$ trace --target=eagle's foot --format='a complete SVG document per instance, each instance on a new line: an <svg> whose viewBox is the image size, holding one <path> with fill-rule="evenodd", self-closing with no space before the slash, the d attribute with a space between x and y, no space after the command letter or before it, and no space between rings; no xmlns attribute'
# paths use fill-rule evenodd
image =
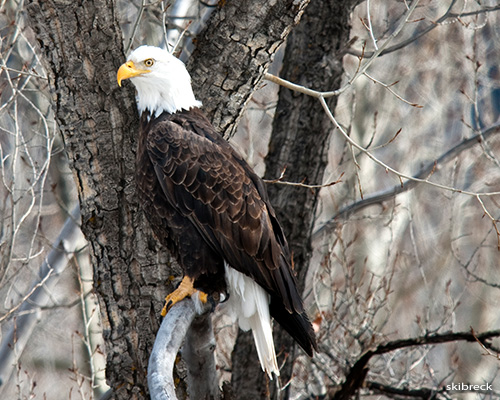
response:
<svg viewBox="0 0 500 400"><path fill-rule="evenodd" d="M164 318L173 305L187 297L193 296L194 294L198 293L199 300L204 304L208 302L208 295L205 293L197 290L193 288L194 279L187 276L185 276L182 280L178 288L168 295L165 299L165 304L161 312L161 316Z"/></svg>

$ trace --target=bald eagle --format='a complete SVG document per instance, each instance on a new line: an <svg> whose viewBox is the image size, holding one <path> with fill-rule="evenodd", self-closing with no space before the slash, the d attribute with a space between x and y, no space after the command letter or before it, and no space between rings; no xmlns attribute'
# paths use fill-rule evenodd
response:
<svg viewBox="0 0 500 400"><path fill-rule="evenodd" d="M224 293L227 298L224 306L243 330L252 330L262 369L270 376L279 374L272 334L271 316L287 331L310 356L317 347L313 330L305 311L291 266L291 257L287 241L270 202L263 182L244 160L214 128L200 109L202 103L194 97L190 76L182 62L164 49L150 46L141 46L131 53L127 60L118 70L117 79L120 86L123 80L128 79L136 86L140 125L136 164L136 176L138 192L146 216L159 240L175 255L185 274L180 286L166 298L164 313L174 304L188 296L194 296L205 303L208 297Z"/></svg>

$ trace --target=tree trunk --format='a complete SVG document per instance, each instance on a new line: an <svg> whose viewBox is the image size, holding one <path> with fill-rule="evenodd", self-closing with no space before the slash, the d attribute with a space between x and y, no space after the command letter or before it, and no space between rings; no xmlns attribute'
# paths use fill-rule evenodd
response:
<svg viewBox="0 0 500 400"><path fill-rule="evenodd" d="M194 92L203 102L203 108L216 128L227 137L233 133L246 104L261 81L277 50L300 18L310 0L290 0L280 1L258 0L240 0L238 1L227 1L212 17L207 27L196 39L196 48L187 64L188 69L191 73Z"/></svg>
<svg viewBox="0 0 500 400"><path fill-rule="evenodd" d="M312 0L302 16L300 24L292 31L287 41L281 77L292 82L317 90L334 90L340 87L343 71L342 56L349 39L350 29L350 14L356 0L330 1ZM330 134L334 129L317 100L282 87L279 92L279 99L273 123L273 130L266 159L266 179L276 179L286 166L285 181L321 184L325 167ZM311 237L317 201L318 191L299 187L270 184L268 188L270 198L285 232L293 254L295 271L298 279L299 291L303 291L311 253ZM254 347L251 335L240 331L236 353L233 358L233 387L242 387L250 375L253 384L248 386L249 391L241 399L261 398L262 389L267 383L267 379L260 369L255 352L248 349ZM281 386L287 384L291 377L296 350L293 340L283 329L275 324L274 334L279 366L286 360L281 372ZM328 102L331 109L335 108L337 98L330 98ZM287 389L282 398L289 398ZM253 364L254 370L248 371Z"/></svg>
<svg viewBox="0 0 500 400"><path fill-rule="evenodd" d="M56 121L63 135L70 165L78 188L82 220L82 229L90 245L94 272L94 286L99 296L107 357L107 380L116 392L116 398L139 399L147 393L146 376L147 361L158 325L158 318L170 268L157 268L169 264L169 258L158 246L142 216L135 194L134 172L135 168L135 135L138 117L131 88L125 96L116 83L116 70L123 61L122 37L111 0L78 2L72 1L31 1L26 9L41 49L49 81Z"/></svg>
<svg viewBox="0 0 500 400"><path fill-rule="evenodd" d="M167 254L161 250L142 214L135 195L135 135L139 124L131 85L127 92L116 85L116 71L124 59L122 37L112 0L98 0L79 2L71 0L31 0L27 6L27 15L40 47L48 77L56 120L63 136L70 164L79 193L83 231L90 244L94 271L94 283L100 302L107 359L107 379L114 391L116 399L143 399L147 397L146 367L158 325L158 320L165 293L173 288L166 286L170 274L181 276ZM190 64L199 97L204 100L208 111L215 116L217 124L229 131L271 60L275 50L298 19L307 1L296 3L291 0L272 7L264 0L257 2L228 2L214 14L215 23L198 40L203 49L195 53L195 60ZM243 29L251 20L251 30ZM235 58L227 54L240 54ZM218 51L207 52L211 47ZM227 95L237 90L237 95Z"/></svg>

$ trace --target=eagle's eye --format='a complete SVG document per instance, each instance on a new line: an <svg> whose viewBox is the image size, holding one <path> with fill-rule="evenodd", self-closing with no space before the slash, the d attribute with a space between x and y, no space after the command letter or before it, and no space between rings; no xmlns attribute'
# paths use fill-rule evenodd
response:
<svg viewBox="0 0 500 400"><path fill-rule="evenodd" d="M153 66L155 61L153 60L155 59L147 59L144 61L144 65L147 67L151 67Z"/></svg>

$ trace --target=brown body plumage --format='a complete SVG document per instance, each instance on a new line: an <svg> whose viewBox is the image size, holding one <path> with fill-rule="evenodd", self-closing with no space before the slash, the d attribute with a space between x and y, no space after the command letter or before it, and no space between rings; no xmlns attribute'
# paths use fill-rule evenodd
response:
<svg viewBox="0 0 500 400"><path fill-rule="evenodd" d="M307 353L311 356L316 345L312 328L303 307L291 266L291 258L287 242L267 195L264 184L237 152L219 135L197 107L187 111L180 111L172 114L164 112L155 119L146 112L142 114L137 157L137 181L140 197L144 204L144 210L157 236L175 255L188 277L194 278L194 287L210 294L223 292L227 289L224 274L224 262L255 281L270 295L270 314L288 331Z"/></svg>

